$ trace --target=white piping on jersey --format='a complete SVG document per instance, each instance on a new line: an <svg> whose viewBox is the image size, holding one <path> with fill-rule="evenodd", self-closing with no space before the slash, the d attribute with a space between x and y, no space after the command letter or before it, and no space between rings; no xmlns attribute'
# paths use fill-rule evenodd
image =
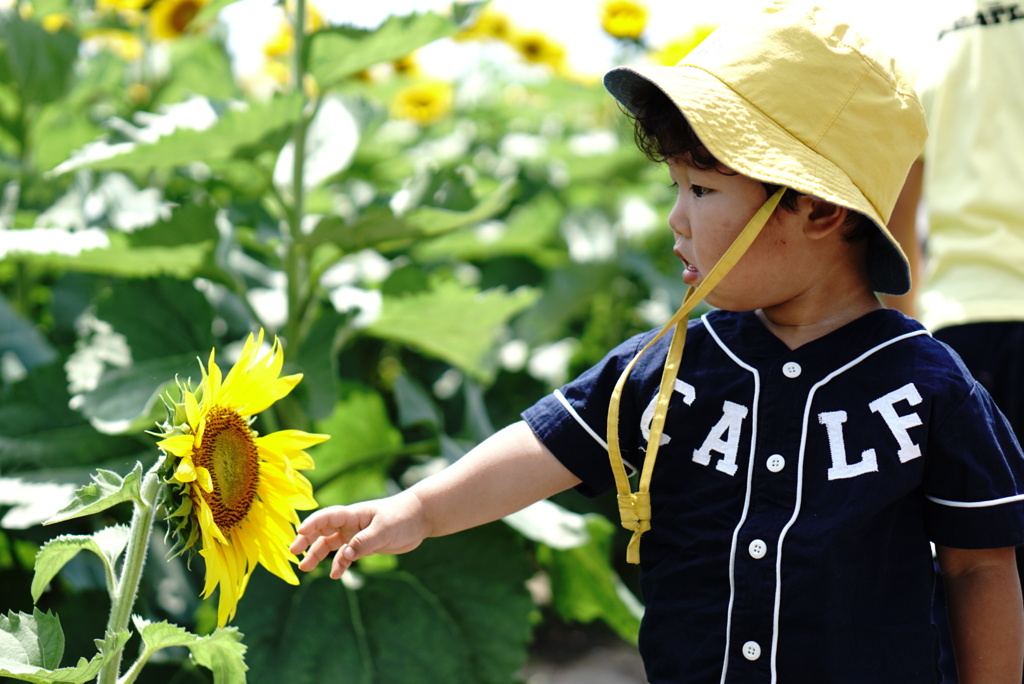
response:
<svg viewBox="0 0 1024 684"><path fill-rule="evenodd" d="M928 500L941 505L958 508L981 508L995 506L1018 501L1024 501L1024 494L1011 496L985 501L967 502L948 500L930 496L925 496Z"/></svg>
<svg viewBox="0 0 1024 684"><path fill-rule="evenodd" d="M606 451L608 450L607 442L588 425L582 418L560 390L556 389L553 394L578 424ZM627 469L627 475L632 476L637 470L633 464L623 458L623 462Z"/></svg>
<svg viewBox="0 0 1024 684"><path fill-rule="evenodd" d="M752 437L748 459L747 483L743 509L739 522L734 530L730 551L729 568L730 598L728 603L725 646L721 679L721 684L725 684L728 669L729 657L731 646L731 635L734 602L735 598L735 563L738 545L738 538L740 530L745 523L748 514L751 495L751 483L753 475L755 441ZM707 319L705 314L702 319L708 332L724 352L739 366L750 372L753 378L754 386L752 405L752 420L751 425L752 435L757 435L757 426L760 385L760 377L757 370L737 357L724 343L713 329Z"/></svg>
<svg viewBox="0 0 1024 684"><path fill-rule="evenodd" d="M778 684L777 664L777 655L781 601L781 583L783 546L786 535L799 516L802 504L804 466L810 410L816 391L836 377L865 360L882 349L910 337L930 334L925 329L899 335L875 346L829 374L811 387L805 403L797 467L797 487L794 509L791 517L780 533L777 544L776 561L776 584L770 662L772 684ZM730 589L729 612L727 619L726 654L722 677L724 683L728 664L735 585L734 570L738 536L746 518L750 497L756 429L751 434L751 455L749 459L747 487L743 512L733 534L733 543L730 555ZM723 342L713 330L705 314L702 318L708 331L722 350L740 366L749 369ZM758 389L755 372L755 390L752 429L756 426Z"/></svg>

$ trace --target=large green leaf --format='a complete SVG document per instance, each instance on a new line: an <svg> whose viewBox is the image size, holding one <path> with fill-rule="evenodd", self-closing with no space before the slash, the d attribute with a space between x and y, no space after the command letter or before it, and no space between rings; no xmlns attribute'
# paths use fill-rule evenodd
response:
<svg viewBox="0 0 1024 684"><path fill-rule="evenodd" d="M199 376L199 367L196 354L192 353L138 362L126 367L109 369L103 373L96 388L81 395L80 410L97 430L105 434L124 434L141 432L160 422L165 413L160 397L166 391L175 386L175 377Z"/></svg>
<svg viewBox="0 0 1024 684"><path fill-rule="evenodd" d="M221 101L237 97L238 90L232 69L230 56L221 43L202 35L178 37L171 45L167 81L160 86L154 97L154 105L175 103L197 95Z"/></svg>
<svg viewBox="0 0 1024 684"><path fill-rule="evenodd" d="M606 517L588 513L586 517L590 543L569 548L538 547L538 560L545 566L551 581L553 602L556 609L567 620L585 622L601 619L626 641L636 643L642 611L642 606L623 583L610 563L609 547L615 527Z"/></svg>
<svg viewBox="0 0 1024 684"><path fill-rule="evenodd" d="M316 321L303 341L296 358L292 360L304 376L298 390L305 399L304 403L308 417L312 420L321 420L329 416L334 409L338 394L338 369L337 356L343 329L344 317L335 311L322 316Z"/></svg>
<svg viewBox="0 0 1024 684"><path fill-rule="evenodd" d="M0 294L0 355L12 351L24 367L29 368L50 363L56 359L56 351L39 332L35 326L12 309L4 297Z"/></svg>
<svg viewBox="0 0 1024 684"><path fill-rule="evenodd" d="M165 276L181 279L190 279L199 275L217 276L212 262L217 240L214 209L207 204L191 203L175 209L168 219L132 233L108 232L108 245L71 256L59 253L59 244L53 244L54 252L34 254L16 254L15 258L45 269L116 276L127 278L147 278ZM42 241L47 238L48 229L35 229Z"/></svg>
<svg viewBox="0 0 1024 684"><path fill-rule="evenodd" d="M139 281L117 281L97 306L97 316L124 336L131 350L133 365L107 369L101 376L96 387L81 396L80 410L97 429L107 434L137 432L152 426L163 415L159 396L175 382L176 377L200 380L199 358L205 363L213 344L211 328L213 312L205 297L188 283L165 278Z"/></svg>
<svg viewBox="0 0 1024 684"><path fill-rule="evenodd" d="M136 463L134 469L126 476L122 478L118 473L100 468L92 476L92 481L76 491L74 499L65 507L53 515L45 524L52 524L94 514L126 501L138 501L141 495L140 490L143 474L141 463Z"/></svg>
<svg viewBox="0 0 1024 684"><path fill-rule="evenodd" d="M22 19L17 11L0 11L0 58L7 62L5 72L10 74L23 103L43 103L55 101L64 94L71 79L79 45L78 36L65 30L49 33L38 22Z"/></svg>
<svg viewBox="0 0 1024 684"><path fill-rule="evenodd" d="M27 377L15 385L12 391L0 401L0 467L6 474L31 469L84 466L94 467L98 463L132 460L139 454L142 444L134 438L108 436L100 433L85 420L81 414L68 408L69 396L67 392L64 370L59 363L33 368Z"/></svg>
<svg viewBox="0 0 1024 684"><path fill-rule="evenodd" d="M58 175L82 168L146 171L177 168L196 162L213 163L226 161L236 156L250 157L266 149L276 150L280 146L282 131L288 131L299 118L301 111L301 98L297 95L282 95L263 101L254 101L243 107L229 107L212 126L203 130L180 128L150 143L124 143L110 144L99 142L88 145L53 170Z"/></svg>
<svg viewBox="0 0 1024 684"><path fill-rule="evenodd" d="M37 684L56 682L81 684L95 679L103 665L111 656L124 647L130 635L126 630L113 634L109 634L102 640L94 640L99 653L90 660L81 657L75 667L58 668L64 641L59 620L56 616L36 610L33 615L8 613L6 617L0 615L0 675Z"/></svg>
<svg viewBox="0 0 1024 684"><path fill-rule="evenodd" d="M351 224L336 216L328 216L321 220L314 231L301 241L311 245L331 244L349 253L381 245L396 246L408 243L420 238L435 236L486 220L498 214L509 205L514 181L508 180L481 199L473 208L461 211L429 206L419 206L398 217L389 208L375 207L367 211Z"/></svg>
<svg viewBox="0 0 1024 684"><path fill-rule="evenodd" d="M521 255L530 257L541 265L556 264L565 260L565 247L558 243L558 225L565 211L553 194L544 193L533 198L527 203L517 203L504 223L490 222L479 227L455 231L415 245L415 252L418 257L429 260L442 258L472 260L483 260L509 255Z"/></svg>
<svg viewBox="0 0 1024 684"><path fill-rule="evenodd" d="M143 641L144 650L140 658L144 663L156 652L165 648L178 647L188 647L197 663L213 671L215 684L245 684L247 667L244 658L246 646L241 643L242 636L235 627L220 628L206 636L197 636L176 625L165 622L153 623L138 616L133 616L133 622Z"/></svg>
<svg viewBox="0 0 1024 684"><path fill-rule="evenodd" d="M316 447L314 454L316 468L306 473L311 482L318 487L316 496L321 505L348 503L382 495L386 492L387 469L401 452L402 438L400 432L391 424L383 397L372 388L352 382L343 382L339 389L339 397L332 416L315 424L317 432L331 434L334 438Z"/></svg>
<svg viewBox="0 0 1024 684"><path fill-rule="evenodd" d="M522 288L510 293L495 289L483 292L451 282L444 282L427 291L396 297L385 296L380 317L367 328L368 334L402 343L420 351L448 362L476 378L487 379L493 372L489 360L498 332L512 316L532 304L538 296L533 290Z"/></svg>
<svg viewBox="0 0 1024 684"><path fill-rule="evenodd" d="M313 35L308 43L308 67L322 88L328 88L342 80L378 63L397 60L408 55L417 49L438 39L454 34L483 3L456 4L452 7L451 16L443 16L433 12L390 17L377 28L372 30L343 26L321 31Z"/></svg>
<svg viewBox="0 0 1024 684"><path fill-rule="evenodd" d="M242 600L236 622L246 634L251 684L286 682L298 684L340 681L362 684L418 684L435 681L451 684L509 684L524 662L530 631L531 600L524 584L531 571L518 538L503 525L491 525L444 538L427 540L419 549L400 557L399 570L360 575L354 588L321 575L306 579L297 590L273 591L264 576L254 576L248 592L258 594L260 600Z"/></svg>
<svg viewBox="0 0 1024 684"><path fill-rule="evenodd" d="M35 572L31 587L33 601L37 602L52 579L59 573L63 566L83 550L89 550L103 561L109 588L114 586L115 570L118 559L127 545L131 529L123 525L112 525L91 535L61 535L48 541L38 552L35 563Z"/></svg>

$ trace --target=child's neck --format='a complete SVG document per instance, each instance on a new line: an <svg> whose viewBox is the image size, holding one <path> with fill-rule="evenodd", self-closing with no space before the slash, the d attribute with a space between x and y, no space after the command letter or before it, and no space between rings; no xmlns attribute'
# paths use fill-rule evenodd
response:
<svg viewBox="0 0 1024 684"><path fill-rule="evenodd" d="M778 306L755 310L755 314L771 332L791 349L795 349L807 343L824 336L872 311L885 308L883 304L870 292L851 293L843 302L824 302L819 306L806 306L792 301Z"/></svg>

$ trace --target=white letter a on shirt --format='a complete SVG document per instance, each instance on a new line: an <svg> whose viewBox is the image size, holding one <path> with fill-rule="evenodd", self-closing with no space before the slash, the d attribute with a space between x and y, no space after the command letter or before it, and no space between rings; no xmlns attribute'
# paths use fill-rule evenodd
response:
<svg viewBox="0 0 1024 684"><path fill-rule="evenodd" d="M694 451L693 460L702 465L709 465L712 451L723 454L723 458L716 463L716 469L731 476L735 475L738 468L737 463L737 456L742 423L748 412L747 407L730 401L725 401L723 405L723 415L716 425L712 429L699 449Z"/></svg>

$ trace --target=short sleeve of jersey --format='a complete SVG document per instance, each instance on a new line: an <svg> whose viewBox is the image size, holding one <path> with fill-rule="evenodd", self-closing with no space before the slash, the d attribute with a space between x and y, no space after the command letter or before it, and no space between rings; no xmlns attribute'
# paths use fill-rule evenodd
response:
<svg viewBox="0 0 1024 684"><path fill-rule="evenodd" d="M938 544L955 548L1001 548L1024 544L1024 461L1019 444L1007 421L986 391L975 382L964 400L947 415L940 417L940 423L931 436L928 451L924 488L927 499L927 521L929 537Z"/></svg>
<svg viewBox="0 0 1024 684"><path fill-rule="evenodd" d="M651 338L652 332L632 338L611 351L603 360L558 390L542 399L522 413L522 417L548 449L583 482L576 489L585 496L594 497L612 488L614 481L609 461L606 438L609 402L618 379L629 363ZM652 370L660 373L668 342L658 341L634 366L620 402L620 416L638 415L637 388L649 385L648 377ZM635 421L619 418L620 449L628 471L632 471L638 459L638 432Z"/></svg>

